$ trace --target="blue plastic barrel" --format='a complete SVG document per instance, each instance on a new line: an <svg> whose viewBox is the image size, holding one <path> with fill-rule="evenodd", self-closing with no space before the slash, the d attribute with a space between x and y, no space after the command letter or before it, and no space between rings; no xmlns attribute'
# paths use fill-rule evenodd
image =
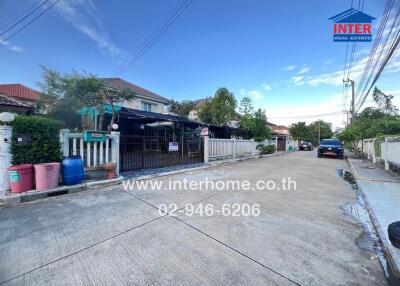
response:
<svg viewBox="0 0 400 286"><path fill-rule="evenodd" d="M63 184L68 185L78 184L81 183L84 177L84 169L83 162L80 156L78 155L76 156L71 156L67 157L62 160L62 174Z"/></svg>

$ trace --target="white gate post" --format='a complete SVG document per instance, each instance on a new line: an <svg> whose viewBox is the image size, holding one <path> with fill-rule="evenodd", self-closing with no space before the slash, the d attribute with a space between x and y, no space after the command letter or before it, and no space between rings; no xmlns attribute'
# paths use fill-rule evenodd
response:
<svg viewBox="0 0 400 286"><path fill-rule="evenodd" d="M254 149L254 139L251 139L251 155L253 156L255 154Z"/></svg>
<svg viewBox="0 0 400 286"><path fill-rule="evenodd" d="M208 163L209 161L209 136L204 136L204 149L203 153L204 151L203 157L204 155L204 163Z"/></svg>
<svg viewBox="0 0 400 286"><path fill-rule="evenodd" d="M111 132L112 137L111 148L112 148L111 152L112 156L112 160L116 165L115 173L118 177L119 176L120 162L119 163L120 151L120 132L112 131L114 132Z"/></svg>
<svg viewBox="0 0 400 286"><path fill-rule="evenodd" d="M62 156L67 157L69 156L69 136L70 130L68 129L61 129L60 132L60 142L62 154Z"/></svg>
<svg viewBox="0 0 400 286"><path fill-rule="evenodd" d="M376 163L376 159L375 148L375 139L376 141L375 137L372 141L372 160L374 164Z"/></svg>
<svg viewBox="0 0 400 286"><path fill-rule="evenodd" d="M234 138L232 139L233 149L233 159L237 158L236 157L236 138Z"/></svg>
<svg viewBox="0 0 400 286"><path fill-rule="evenodd" d="M11 162L12 156L10 151L10 147L12 134L12 127L10 126L0 126L0 197L5 193L3 192L10 189L9 178L7 168L11 166Z"/></svg>
<svg viewBox="0 0 400 286"><path fill-rule="evenodd" d="M388 151L387 153L388 149L388 140L389 139L385 138L384 150L385 154L384 156L385 160L384 164L385 166L385 170L389 170Z"/></svg>

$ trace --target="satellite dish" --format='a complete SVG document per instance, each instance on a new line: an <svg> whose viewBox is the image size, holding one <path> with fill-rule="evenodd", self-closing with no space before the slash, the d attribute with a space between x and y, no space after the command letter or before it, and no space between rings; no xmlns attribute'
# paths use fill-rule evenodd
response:
<svg viewBox="0 0 400 286"><path fill-rule="evenodd" d="M119 125L115 123L112 125L112 129L117 130L119 127Z"/></svg>
<svg viewBox="0 0 400 286"><path fill-rule="evenodd" d="M9 112L3 112L1 113L0 114L0 121L6 122L7 123L13 121L15 117L15 115Z"/></svg>

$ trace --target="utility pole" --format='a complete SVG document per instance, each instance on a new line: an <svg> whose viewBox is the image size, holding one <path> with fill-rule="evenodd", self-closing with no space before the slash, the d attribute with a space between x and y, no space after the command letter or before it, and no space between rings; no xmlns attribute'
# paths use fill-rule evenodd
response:
<svg viewBox="0 0 400 286"><path fill-rule="evenodd" d="M354 89L355 91L354 85L355 85L353 80L348 79L346 80L343 79L343 82L347 85L345 86L351 85L352 89L352 93L351 106L351 118L350 122L353 122L355 118L356 114L355 113L355 98Z"/></svg>
<svg viewBox="0 0 400 286"><path fill-rule="evenodd" d="M320 131L320 125L321 121L319 119L318 124L318 143L320 143L320 135L321 131L320 133L321 129Z"/></svg>

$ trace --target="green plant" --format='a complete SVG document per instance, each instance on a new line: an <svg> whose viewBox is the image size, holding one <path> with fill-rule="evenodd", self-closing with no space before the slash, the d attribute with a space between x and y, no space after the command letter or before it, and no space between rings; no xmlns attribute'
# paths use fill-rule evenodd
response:
<svg viewBox="0 0 400 286"><path fill-rule="evenodd" d="M257 150L261 151L260 152L260 154L271 154L275 152L276 150L276 146L274 145L268 145L260 144L257 146Z"/></svg>
<svg viewBox="0 0 400 286"><path fill-rule="evenodd" d="M13 165L28 163L34 164L38 163L57 162L61 160L61 153L59 139L59 131L62 126L59 121L49 118L37 116L17 116L12 123L13 131L11 143L12 163Z"/></svg>

